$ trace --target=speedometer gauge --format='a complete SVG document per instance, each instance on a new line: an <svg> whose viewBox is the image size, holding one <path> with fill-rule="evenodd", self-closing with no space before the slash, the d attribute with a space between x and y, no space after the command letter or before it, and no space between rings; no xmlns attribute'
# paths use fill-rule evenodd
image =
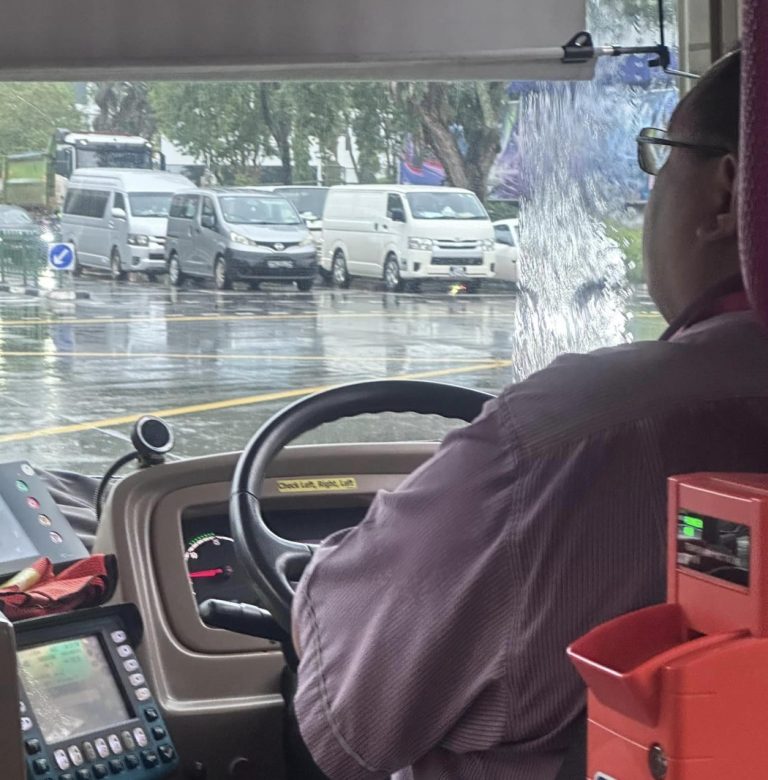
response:
<svg viewBox="0 0 768 780"><path fill-rule="evenodd" d="M211 532L199 535L189 541L185 553L185 559L192 587L199 601L203 601L208 598L222 598L223 584L231 580L235 572L235 556L233 538Z"/></svg>
<svg viewBox="0 0 768 780"><path fill-rule="evenodd" d="M184 542L184 557L190 584L198 605L209 599L216 599L254 604L258 602L251 580L239 563L236 553L228 516L219 515L194 517L183 517L182 522L182 531Z"/></svg>

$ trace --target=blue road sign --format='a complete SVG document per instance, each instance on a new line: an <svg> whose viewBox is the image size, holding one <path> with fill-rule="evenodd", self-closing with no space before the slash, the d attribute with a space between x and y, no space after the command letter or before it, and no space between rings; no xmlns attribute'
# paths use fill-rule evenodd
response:
<svg viewBox="0 0 768 780"><path fill-rule="evenodd" d="M52 243L48 249L48 264L52 269L60 271L69 271L73 270L75 262L75 250L73 245L65 243Z"/></svg>

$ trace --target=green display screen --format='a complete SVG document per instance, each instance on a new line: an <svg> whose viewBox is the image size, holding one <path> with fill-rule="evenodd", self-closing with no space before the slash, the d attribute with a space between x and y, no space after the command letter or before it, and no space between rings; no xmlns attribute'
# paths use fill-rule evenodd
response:
<svg viewBox="0 0 768 780"><path fill-rule="evenodd" d="M18 652L19 669L22 682L46 743L52 744L82 736L126 721L131 717L97 635L26 648Z"/></svg>
<svg viewBox="0 0 768 780"><path fill-rule="evenodd" d="M750 530L748 526L688 511L684 509L678 513L677 534L677 562L679 566L697 571L713 577L745 586L749 586L750 562Z"/></svg>

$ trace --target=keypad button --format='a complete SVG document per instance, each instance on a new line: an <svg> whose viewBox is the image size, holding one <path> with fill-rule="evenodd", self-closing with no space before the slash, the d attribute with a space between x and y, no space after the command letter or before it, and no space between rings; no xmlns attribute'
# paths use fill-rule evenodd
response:
<svg viewBox="0 0 768 780"><path fill-rule="evenodd" d="M151 698L151 694L148 688L144 687L135 689L135 693L137 700L141 702L146 701Z"/></svg>
<svg viewBox="0 0 768 780"><path fill-rule="evenodd" d="M43 758L39 758L32 762L33 770L35 774L42 775L46 774L50 770L50 766L47 760Z"/></svg>
<svg viewBox="0 0 768 780"><path fill-rule="evenodd" d="M168 763L172 761L175 757L175 752L172 746L167 744L157 746L157 751L160 757L163 762Z"/></svg>
<svg viewBox="0 0 768 780"><path fill-rule="evenodd" d="M129 658L123 662L124 669L129 673L139 671L139 665L138 661L134 658Z"/></svg>
<svg viewBox="0 0 768 780"><path fill-rule="evenodd" d="M101 780L108 776L109 772L108 767L104 764L101 763L93 765L92 770L93 775L96 780Z"/></svg>
<svg viewBox="0 0 768 780"><path fill-rule="evenodd" d="M125 758L125 764L127 769L131 770L136 768L140 766L140 761L138 757L134 754L128 754Z"/></svg>
<svg viewBox="0 0 768 780"><path fill-rule="evenodd" d="M135 742L132 735L130 731L126 730L126 731L121 732L120 736L124 747L127 750L132 750L136 748Z"/></svg>
<svg viewBox="0 0 768 780"><path fill-rule="evenodd" d="M92 742L87 741L82 744L82 751L85 757L88 762L92 762L97 759L97 755L96 751Z"/></svg>
<svg viewBox="0 0 768 780"><path fill-rule="evenodd" d="M78 746L73 745L68 748L68 754L72 764L75 767L81 766L84 762L83 756Z"/></svg>
<svg viewBox="0 0 768 780"><path fill-rule="evenodd" d="M58 780L75 780L75 776L72 772L68 772L59 775Z"/></svg>
<svg viewBox="0 0 768 780"><path fill-rule="evenodd" d="M121 630L111 632L111 638L114 643L119 645L124 643L128 640L125 632Z"/></svg>
<svg viewBox="0 0 768 780"><path fill-rule="evenodd" d="M153 722L159 718L159 714L155 708L151 707L144 708L144 715L148 722Z"/></svg>
<svg viewBox="0 0 768 780"><path fill-rule="evenodd" d="M153 751L143 751L141 755L143 763L146 768L151 768L156 767L159 763L159 758L157 754Z"/></svg>
<svg viewBox="0 0 768 780"><path fill-rule="evenodd" d="M104 758L108 757L110 753L109 748L106 742L103 738L97 738L94 744L99 757Z"/></svg>
<svg viewBox="0 0 768 780"><path fill-rule="evenodd" d="M129 680L131 685L135 687L141 686L145 684L145 680L144 676L140 673L130 674Z"/></svg>
<svg viewBox="0 0 768 780"><path fill-rule="evenodd" d="M25 715L27 712L27 707L24 701L20 701L19 704L19 709L20 715Z"/></svg>
<svg viewBox="0 0 768 780"><path fill-rule="evenodd" d="M125 644L117 646L117 650L118 654L121 658L127 658L133 655L133 650L130 645Z"/></svg>
<svg viewBox="0 0 768 780"><path fill-rule="evenodd" d="M71 765L70 760L65 750L59 749L54 752L54 760L57 766L61 770L65 770L69 769Z"/></svg>
<svg viewBox="0 0 768 780"><path fill-rule="evenodd" d="M40 752L42 748L39 740L35 739L29 739L24 742L26 752L29 755L34 755Z"/></svg>
<svg viewBox="0 0 768 780"><path fill-rule="evenodd" d="M33 725L32 720L28 717L22 717L20 720L20 724L22 731L27 731L31 729Z"/></svg>
<svg viewBox="0 0 768 780"><path fill-rule="evenodd" d="M91 780L92 776L90 770L87 768L81 768L76 771L76 776L77 780Z"/></svg>
<svg viewBox="0 0 768 780"><path fill-rule="evenodd" d="M139 747L146 747L148 743L148 739L146 734L143 728L138 727L134 729L133 733L136 743Z"/></svg>
<svg viewBox="0 0 768 780"><path fill-rule="evenodd" d="M123 747L118 736L115 734L110 734L107 739L109 746L114 754L117 755L121 754L123 751Z"/></svg>
<svg viewBox="0 0 768 780"><path fill-rule="evenodd" d="M160 726L156 726L151 729L153 736L155 740L159 741L163 739L167 736L166 732L164 728Z"/></svg>
<svg viewBox="0 0 768 780"><path fill-rule="evenodd" d="M122 759L111 759L109 762L109 767L112 774L119 774L123 772L125 768Z"/></svg>

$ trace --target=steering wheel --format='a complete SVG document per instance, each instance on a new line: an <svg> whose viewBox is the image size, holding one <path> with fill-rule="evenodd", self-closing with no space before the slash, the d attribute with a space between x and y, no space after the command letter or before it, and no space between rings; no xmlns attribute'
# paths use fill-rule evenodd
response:
<svg viewBox="0 0 768 780"><path fill-rule="evenodd" d="M274 619L289 636L291 628L291 608L294 592L292 582L297 581L316 549L316 545L294 542L278 536L267 527L261 514L261 494L267 469L273 458L288 443L303 434L323 424L358 415L388 412L430 414L470 422L477 417L486 402L495 396L488 393L452 385L421 381L384 380L352 383L306 397L280 411L263 425L247 445L238 462L233 479L230 498L230 513L233 536L238 557L247 572L264 607L270 611Z"/></svg>

